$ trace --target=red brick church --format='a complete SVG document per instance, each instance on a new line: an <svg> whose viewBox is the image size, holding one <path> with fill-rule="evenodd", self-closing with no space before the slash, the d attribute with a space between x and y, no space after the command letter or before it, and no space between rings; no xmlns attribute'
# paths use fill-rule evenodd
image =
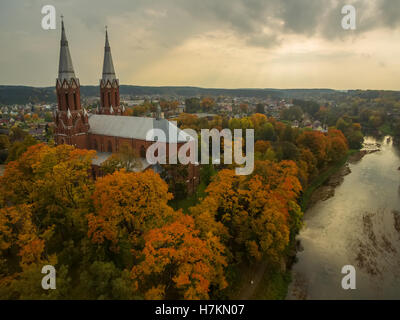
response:
<svg viewBox="0 0 400 320"><path fill-rule="evenodd" d="M58 108L54 113L55 131L54 137L56 144L68 144L83 149L92 149L97 151L97 157L93 162L94 167L98 168L110 157L112 153L117 152L122 144L129 144L132 148L139 155L142 166L140 170L146 170L151 168L158 172L163 169L157 164L153 166L146 161L146 149L156 141L146 139L147 132L152 129L162 129L166 135L167 151L169 145L176 144L177 151L188 140L182 138L186 135L171 122L161 117L161 111L158 106L156 118L124 116L124 107L120 105L119 82L116 76L109 43L107 29L106 31L102 77L100 81L100 106L95 114L89 114L85 108L81 106L80 97L80 85L79 80L75 75L63 21L62 22L59 67L56 89ZM198 166L189 163L187 186L190 193L194 191L199 182ZM175 132L180 134L169 136L169 132Z"/></svg>

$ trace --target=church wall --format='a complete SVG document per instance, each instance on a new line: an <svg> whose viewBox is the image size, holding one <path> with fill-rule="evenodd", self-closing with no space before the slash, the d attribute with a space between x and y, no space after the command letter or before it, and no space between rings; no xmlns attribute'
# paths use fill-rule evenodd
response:
<svg viewBox="0 0 400 320"><path fill-rule="evenodd" d="M110 152L114 153L119 151L119 147L124 144L127 144L132 147L133 150L137 151L140 157L145 157L145 152L149 146L154 143L150 141L146 141L138 139L133 139L118 137L102 135L88 133L88 139L87 148L90 149L96 150L99 152ZM188 167L188 178L187 185L189 194L192 194L195 190L200 181L199 176L199 165L189 164ZM177 144L177 151L183 144L183 143ZM169 148L167 143L166 149L167 151L167 157L169 154ZM98 176L100 173L98 168L94 168Z"/></svg>

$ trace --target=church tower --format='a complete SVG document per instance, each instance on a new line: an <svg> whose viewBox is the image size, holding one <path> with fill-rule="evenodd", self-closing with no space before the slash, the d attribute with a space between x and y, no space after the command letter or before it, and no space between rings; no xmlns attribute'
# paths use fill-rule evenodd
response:
<svg viewBox="0 0 400 320"><path fill-rule="evenodd" d="M58 77L56 81L56 90L58 105L58 109L54 112L55 132L55 143L58 144L64 144L63 143L75 146L79 148L87 148L87 133L89 129L88 116L86 109L81 107L80 98L80 85L79 80L75 75L71 57L65 32L64 23L62 19L61 24L62 28L61 32L60 53Z"/></svg>
<svg viewBox="0 0 400 320"><path fill-rule="evenodd" d="M102 78L100 81L100 107L99 114L114 115L122 115L125 111L123 106L120 107L119 81L116 77L108 37L108 33L106 28L105 39L104 57L103 66Z"/></svg>

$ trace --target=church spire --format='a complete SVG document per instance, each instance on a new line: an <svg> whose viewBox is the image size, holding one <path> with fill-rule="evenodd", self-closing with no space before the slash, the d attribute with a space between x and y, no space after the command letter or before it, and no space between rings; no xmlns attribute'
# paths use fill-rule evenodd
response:
<svg viewBox="0 0 400 320"><path fill-rule="evenodd" d="M68 82L71 78L75 78L75 75L71 57L65 32L64 24L63 20L63 16L61 16L61 34L60 49L59 70L58 79L62 82L65 78Z"/></svg>
<svg viewBox="0 0 400 320"><path fill-rule="evenodd" d="M103 66L102 78L106 83L108 79L111 82L116 79L116 77L112 58L110 45L109 44L107 27L106 26L105 39L104 57Z"/></svg>
<svg viewBox="0 0 400 320"><path fill-rule="evenodd" d="M56 144L67 144L75 146L79 148L86 148L88 135L89 125L87 116L81 117L82 109L80 99L80 86L79 81L75 76L64 26L63 20L61 20L61 31L60 54L58 79L56 81L56 91L58 106L56 113L54 115L55 128L54 129L54 139Z"/></svg>
<svg viewBox="0 0 400 320"><path fill-rule="evenodd" d="M123 114L123 113L120 107L119 81L116 77L112 58L110 46L109 44L107 27L106 26L105 38L104 57L103 66L102 79L100 79L100 106L99 114L108 114L119 115Z"/></svg>

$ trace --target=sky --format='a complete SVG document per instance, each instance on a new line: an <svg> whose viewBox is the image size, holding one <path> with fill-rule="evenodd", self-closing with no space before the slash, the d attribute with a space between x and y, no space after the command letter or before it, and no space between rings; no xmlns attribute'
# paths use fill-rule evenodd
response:
<svg viewBox="0 0 400 320"><path fill-rule="evenodd" d="M400 1L392 0L90 0L0 0L0 85L51 86L55 84L58 68L60 33L60 17L63 13L66 31L75 72L82 85L98 85L101 76L104 47L104 31L107 24L115 69L121 84L152 86L197 86L209 88L311 88L400 90ZM43 15L40 11L44 5L54 5L57 16L57 30L43 30L41 26ZM356 9L356 30L346 30L342 28L342 6L352 4Z"/></svg>

